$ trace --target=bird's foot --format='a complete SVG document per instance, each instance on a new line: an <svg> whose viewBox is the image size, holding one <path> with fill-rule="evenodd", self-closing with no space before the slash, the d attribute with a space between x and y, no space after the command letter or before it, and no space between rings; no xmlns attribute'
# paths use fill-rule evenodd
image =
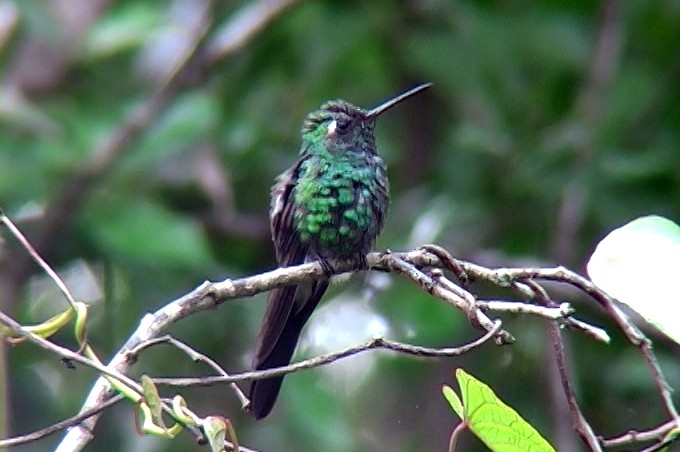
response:
<svg viewBox="0 0 680 452"><path fill-rule="evenodd" d="M337 273L335 269L329 261L325 259L321 258L319 261L326 277L330 278L333 275Z"/></svg>
<svg viewBox="0 0 680 452"><path fill-rule="evenodd" d="M320 258L319 261L326 276L328 277L346 271L359 271L368 269L367 259L366 255L358 255L353 257L345 259L335 259L335 260ZM332 262L334 262L338 265L334 266Z"/></svg>
<svg viewBox="0 0 680 452"><path fill-rule="evenodd" d="M366 270L368 269L367 256L363 254L360 255L355 259L356 269L359 270Z"/></svg>

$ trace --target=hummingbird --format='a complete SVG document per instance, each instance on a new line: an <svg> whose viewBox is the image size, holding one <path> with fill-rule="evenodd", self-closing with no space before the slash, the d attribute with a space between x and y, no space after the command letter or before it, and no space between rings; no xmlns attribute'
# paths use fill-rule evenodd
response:
<svg viewBox="0 0 680 452"><path fill-rule="evenodd" d="M254 370L264 370L289 365L302 329L328 287L332 270L330 260L352 261L359 268L366 268L366 258L383 226L389 203L389 186L386 164L377 152L374 131L377 118L397 104L432 86L428 83L420 85L368 111L342 100L331 100L307 116L302 127L302 146L297 162L277 178L271 192L270 228L279 266L286 267L319 260L327 276L312 282L273 289L270 293L257 343L253 364ZM281 387L283 376L252 381L250 389L250 412L257 419L262 419L270 413Z"/></svg>

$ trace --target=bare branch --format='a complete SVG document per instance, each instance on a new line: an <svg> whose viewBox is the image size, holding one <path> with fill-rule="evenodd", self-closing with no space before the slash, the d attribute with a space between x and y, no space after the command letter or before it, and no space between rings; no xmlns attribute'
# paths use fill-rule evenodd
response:
<svg viewBox="0 0 680 452"><path fill-rule="evenodd" d="M324 276L324 270L319 263L315 262L294 267L279 269L245 278L214 283L206 282L190 293L165 305L159 310L144 317L137 329L110 362L109 367L125 374L137 357L135 351L140 344L158 336L172 324L196 312L212 308L228 300L247 297L285 285L298 283ZM489 332L496 325L472 303L474 297L449 281L444 285L445 278L438 277L437 282L418 268L450 267L443 264L438 257L424 250L417 250L407 253L371 253L367 258L368 266L379 270L396 271L437 296L452 301L474 318L489 322L483 327ZM532 277L555 277L555 272L538 269L512 269L490 270L460 261L455 262L469 274L497 282L502 286L508 286L513 279L523 280ZM83 409L95 406L110 397L110 384L104 379L100 378L92 389ZM333 267L339 272L347 272L355 270L352 262L336 262ZM495 331L496 338L501 337L503 330ZM568 274L572 279L565 277L566 282L571 282L576 276ZM600 290L594 287L588 288L592 291ZM557 272L565 272L561 269ZM461 295L464 299L461 303Z"/></svg>
<svg viewBox="0 0 680 452"><path fill-rule="evenodd" d="M532 315L558 321L570 329L579 330L593 339L606 344L610 343L610 337L604 329L591 325L585 322L572 317L574 310L569 303L565 302L553 307L538 306L530 303L500 300L478 300L476 303L478 307L484 311L489 310L498 313L506 313Z"/></svg>
<svg viewBox="0 0 680 452"><path fill-rule="evenodd" d="M495 312L499 312L515 314L523 314L536 316L551 320L563 320L572 314L574 310L569 303L563 303L555 307L538 306L533 304L521 302L501 300L477 300L478 307L484 310L490 310Z"/></svg>
<svg viewBox="0 0 680 452"><path fill-rule="evenodd" d="M370 267L379 268L383 267L400 275L412 281L428 293L440 299L465 312L477 327L489 331L493 328L494 322L478 309L475 303L475 297L467 291L452 283L444 277L443 272L439 269L432 269L429 275L421 271L419 267L408 259L404 259L401 253L384 253L379 264L373 265L369 262ZM514 342L514 337L506 331L500 330L497 334L496 339L499 344L508 344ZM439 266L446 268L461 268L446 251L445 255L449 258L445 263L439 259ZM440 252L444 251L440 247L436 247ZM426 249L420 251L426 253ZM430 249L435 247L430 245ZM460 279L468 279L466 277Z"/></svg>
<svg viewBox="0 0 680 452"><path fill-rule="evenodd" d="M39 440L79 423L93 415L97 414L123 400L124 396L121 394L117 394L110 399L95 407L64 420L26 435L22 435L11 438L0 440L0 448L14 446Z"/></svg>
<svg viewBox="0 0 680 452"><path fill-rule="evenodd" d="M375 338L365 343L350 347L342 350L281 367L259 371L246 372L230 376L222 376L191 378L153 378L154 383L161 385L182 386L207 386L224 383L229 383L239 381L251 381L285 375L299 371L319 367L372 349L385 349L409 355L428 357L443 357L458 356L482 345L490 340L498 331L501 325L501 321L496 321L493 328L480 338L463 346L450 348L432 348L403 343L382 338Z"/></svg>
<svg viewBox="0 0 680 452"><path fill-rule="evenodd" d="M638 431L630 431L620 436L608 439L600 438L601 444L605 447L617 447L637 442L643 442L662 439L668 433L680 425L675 421L669 421L649 430L637 432Z"/></svg>
<svg viewBox="0 0 680 452"><path fill-rule="evenodd" d="M157 336L172 324L196 312L212 308L228 300L247 297L278 287L324 276L324 270L318 262L279 269L245 278L214 283L206 282L190 293L169 303L154 313L144 317L137 329L108 365L122 373L126 372L137 357L133 352L139 345ZM437 296L452 300L455 305L469 313L475 312L475 318L482 318L480 309L470 305L469 295L449 281L446 286L435 280L418 269L423 268L449 267L442 263L438 257L424 250L416 250L405 253L372 253L366 258L370 267L377 270L395 271ZM589 281L563 268L547 269L489 269L462 261L455 262L476 279L484 279L502 287L510 287L514 281L543 280L557 281L575 286L590 295L611 313L621 312L609 297ZM100 379L93 388L88 399L89 403L97 404L109 397L109 385L105 379ZM636 334L628 340L637 345L645 336L621 314L619 324L626 328L624 332ZM348 272L354 270L351 262L336 262L333 267L339 272ZM495 325L490 321L489 331ZM461 301L460 295L469 300ZM500 329L495 335L502 334ZM455 287L456 293L451 292Z"/></svg>

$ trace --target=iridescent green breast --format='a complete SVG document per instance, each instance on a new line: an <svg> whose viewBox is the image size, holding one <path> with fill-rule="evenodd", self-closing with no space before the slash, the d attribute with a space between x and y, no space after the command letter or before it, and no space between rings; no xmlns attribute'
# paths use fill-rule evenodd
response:
<svg viewBox="0 0 680 452"><path fill-rule="evenodd" d="M302 242L308 244L321 256L354 257L359 254L368 253L382 227L387 208L387 178L384 164L377 155L363 156L349 154L344 158L329 159L318 155L311 156L303 162L300 168L294 194L294 220L296 229Z"/></svg>

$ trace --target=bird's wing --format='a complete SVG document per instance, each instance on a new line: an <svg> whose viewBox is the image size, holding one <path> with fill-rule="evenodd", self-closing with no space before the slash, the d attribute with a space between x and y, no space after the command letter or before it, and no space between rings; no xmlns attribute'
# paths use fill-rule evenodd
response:
<svg viewBox="0 0 680 452"><path fill-rule="evenodd" d="M270 219L271 232L276 252L277 261L280 267L285 267L304 263L309 248L302 243L294 225L294 205L293 201L295 182L304 159L300 159L297 164L279 176L276 183L272 189L272 199ZM305 296L295 296L299 286L286 286L274 289L270 292L256 349L255 364L262 363L271 355L286 324L291 315L296 300L304 300ZM294 311L300 310L299 305Z"/></svg>
<svg viewBox="0 0 680 452"><path fill-rule="evenodd" d="M303 159L301 159L296 165L280 175L272 189L271 195L272 199L271 203L270 224L272 239L275 246L277 262L282 267L303 263L307 249L301 242L299 235L294 225L294 188Z"/></svg>

